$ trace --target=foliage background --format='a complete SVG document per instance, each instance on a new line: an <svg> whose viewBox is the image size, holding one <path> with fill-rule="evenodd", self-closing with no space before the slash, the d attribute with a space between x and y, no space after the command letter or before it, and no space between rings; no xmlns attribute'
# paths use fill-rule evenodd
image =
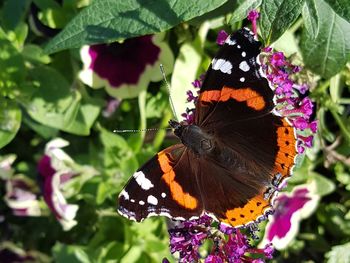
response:
<svg viewBox="0 0 350 263"><path fill-rule="evenodd" d="M78 49L84 44L105 43L151 33L165 32L165 37L175 57L175 67L171 77L176 108L184 108L185 92L194 78L204 71L217 48L215 40L218 31L224 27L228 32L247 24L245 17L251 8L260 8L261 16L259 21L260 35L266 46L276 41L274 47L299 60L308 72L308 80L312 88L310 95L316 103L316 117L319 121L319 130L312 150L308 151L301 166L295 172L290 185L316 180L323 195L316 211L301 224L299 234L286 250L275 253L275 262L350 262L350 189L349 160L350 126L349 120L350 54L350 5L347 0L246 0L228 1L223 0L205 1L169 0L155 1L135 0L127 1L97 0L90 2L86 0L9 0L1 2L0 33L0 157L14 154L17 158L13 166L14 173L23 175L38 185L37 163L44 153L45 143L59 136L71 143L65 150L78 165L89 165L97 171L97 175L70 186L69 203L78 204L77 225L66 233L45 204L38 187L36 194L41 203L42 217L15 217L4 200L0 200L0 246L21 249L20 253L30 253L40 262L159 262L165 257L170 258L165 220L161 218L152 218L140 224L130 222L115 213L117 195L130 175L146 160L161 148L174 142L174 138L163 130L155 132L117 135L111 131L115 129L129 129L167 126L167 120L172 116L168 101L167 89L160 83L150 83L147 92L141 92L138 98L123 100L115 113L108 119L101 114L106 104L105 90L91 90L76 78L82 67ZM30 23L31 7L32 3L39 7L41 23L61 33L52 38L37 35ZM6 195L5 178L2 178L1 195ZM204 27L208 34L201 34Z"/></svg>

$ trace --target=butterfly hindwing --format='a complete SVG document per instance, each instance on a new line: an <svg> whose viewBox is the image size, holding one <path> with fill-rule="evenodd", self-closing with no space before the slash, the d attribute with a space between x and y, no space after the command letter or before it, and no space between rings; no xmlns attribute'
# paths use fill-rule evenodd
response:
<svg viewBox="0 0 350 263"><path fill-rule="evenodd" d="M119 196L119 206L118 211L124 216L132 220L141 221L149 216L158 215L164 215L176 219L187 219L198 216L203 212L202 203L196 181L191 167L190 162L193 158L192 154L181 144L178 144L165 149L160 152L140 168L131 178Z"/></svg>

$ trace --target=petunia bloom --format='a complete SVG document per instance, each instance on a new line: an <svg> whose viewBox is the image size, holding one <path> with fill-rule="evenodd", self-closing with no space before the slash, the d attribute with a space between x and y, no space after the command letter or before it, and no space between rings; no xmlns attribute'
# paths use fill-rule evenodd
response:
<svg viewBox="0 0 350 263"><path fill-rule="evenodd" d="M295 237L299 230L300 221L304 218L306 218L310 216L316 208L320 196L313 194L313 189L314 185L308 185L301 185L295 188L291 194L283 193L276 198L275 208L276 207L275 213L269 218L271 219L268 223L266 227L264 240L273 244L275 248L281 250L287 247Z"/></svg>
<svg viewBox="0 0 350 263"><path fill-rule="evenodd" d="M163 40L164 33L156 35L150 35L128 39L122 42L116 42L109 44L101 44L89 46L84 46L81 50L81 57L84 67L79 76L82 81L87 85L93 88L100 88L104 87L109 95L119 99L136 97L141 91L146 89L151 81L158 81L162 80L162 75L159 67L162 63L167 73L171 73L174 60L172 53L169 47Z"/></svg>
<svg viewBox="0 0 350 263"><path fill-rule="evenodd" d="M74 164L73 160L60 148L62 148L68 145L68 142L62 139L54 139L46 145L45 153L39 161L38 166L38 171L41 176L43 197L46 203L56 218L61 224L64 230L67 231L78 223L74 219L78 210L78 206L74 204L67 204L67 202L62 191L64 184L75 174L69 164Z"/></svg>
<svg viewBox="0 0 350 263"><path fill-rule="evenodd" d="M5 181L6 183L6 194L4 198L6 203L12 210L14 215L19 216L41 216L40 204L35 193L36 192L35 185L29 178L19 175Z"/></svg>

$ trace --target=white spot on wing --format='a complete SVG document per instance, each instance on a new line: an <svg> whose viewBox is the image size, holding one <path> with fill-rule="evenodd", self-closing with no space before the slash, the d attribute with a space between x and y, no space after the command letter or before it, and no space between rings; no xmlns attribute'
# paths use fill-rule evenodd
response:
<svg viewBox="0 0 350 263"><path fill-rule="evenodd" d="M239 67L242 71L246 72L250 70L250 68L246 61L242 61L239 65Z"/></svg>
<svg viewBox="0 0 350 263"><path fill-rule="evenodd" d="M149 204L156 205L158 204L158 199L155 197L151 195L149 195L147 199L147 201Z"/></svg>
<svg viewBox="0 0 350 263"><path fill-rule="evenodd" d="M246 57L246 52L243 51L241 55L243 56L241 57Z"/></svg>
<svg viewBox="0 0 350 263"><path fill-rule="evenodd" d="M139 201L140 206L141 205L144 205L145 203L145 202L141 200L142 201Z"/></svg>
<svg viewBox="0 0 350 263"><path fill-rule="evenodd" d="M133 199L129 200L133 203L135 203L135 200Z"/></svg>
<svg viewBox="0 0 350 263"><path fill-rule="evenodd" d="M245 78L243 76L241 79L240 77L240 82L244 82L245 80Z"/></svg>
<svg viewBox="0 0 350 263"><path fill-rule="evenodd" d="M232 39L234 40L231 40L231 36L228 36L226 40L225 41L226 44L231 45L235 45L236 44L236 40Z"/></svg>
<svg viewBox="0 0 350 263"><path fill-rule="evenodd" d="M164 199L166 197L166 193L163 192L161 195Z"/></svg>
<svg viewBox="0 0 350 263"><path fill-rule="evenodd" d="M125 200L129 200L129 194L123 189L121 193L120 192L120 196L124 197Z"/></svg>
<svg viewBox="0 0 350 263"><path fill-rule="evenodd" d="M239 45L237 45L237 48L240 49L242 47Z"/></svg>
<svg viewBox="0 0 350 263"><path fill-rule="evenodd" d="M222 59L218 59L214 58L212 61L212 69L215 70L219 70L224 73L231 74L232 67L233 67L231 63L229 61Z"/></svg>
<svg viewBox="0 0 350 263"><path fill-rule="evenodd" d="M137 171L139 172L134 173L133 177L134 177L136 181L142 189L147 190L148 190L154 186L149 179L146 178L144 173L141 171Z"/></svg>

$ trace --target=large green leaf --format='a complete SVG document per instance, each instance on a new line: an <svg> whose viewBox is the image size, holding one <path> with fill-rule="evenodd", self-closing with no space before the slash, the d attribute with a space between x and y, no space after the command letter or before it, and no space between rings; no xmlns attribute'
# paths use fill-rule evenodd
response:
<svg viewBox="0 0 350 263"><path fill-rule="evenodd" d="M312 39L316 38L317 35L319 31L319 16L318 11L316 7L316 0L305 0L305 3L302 10L302 15L304 22L305 27L308 32L308 33Z"/></svg>
<svg viewBox="0 0 350 263"><path fill-rule="evenodd" d="M261 8L261 12L260 27L262 36L266 44L268 45L276 40L293 24L300 14L305 0L263 0Z"/></svg>
<svg viewBox="0 0 350 263"><path fill-rule="evenodd" d="M211 0L213 1L202 0L192 1L190 5L187 0L166 0L161 1L155 0L134 0L126 1L104 0L95 1L72 20L61 33L54 38L46 47L46 51L50 53L58 51L63 49L80 47L85 44L90 44L115 41L142 35L155 33L164 31L180 23L204 14L224 4L228 0Z"/></svg>
<svg viewBox="0 0 350 263"><path fill-rule="evenodd" d="M304 30L302 35L301 48L305 64L309 68L314 72L326 78L329 78L334 75L342 69L349 59L350 53L350 23L339 16L322 0L315 0L316 7L315 8L319 15L319 29L315 39L309 34L307 30Z"/></svg>
<svg viewBox="0 0 350 263"><path fill-rule="evenodd" d="M1 104L0 113L0 148L1 148L9 143L15 136L17 132L20 127L21 121L21 115L22 117L21 111L15 102L2 98L0 98L0 106Z"/></svg>
<svg viewBox="0 0 350 263"><path fill-rule="evenodd" d="M350 5L349 0L325 0L338 15L350 22Z"/></svg>

